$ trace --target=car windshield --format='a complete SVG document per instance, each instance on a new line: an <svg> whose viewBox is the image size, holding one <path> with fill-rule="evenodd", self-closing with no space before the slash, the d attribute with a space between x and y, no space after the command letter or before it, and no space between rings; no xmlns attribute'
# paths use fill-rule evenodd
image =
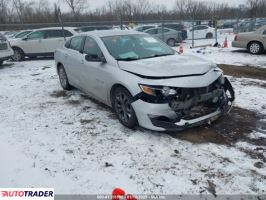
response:
<svg viewBox="0 0 266 200"><path fill-rule="evenodd" d="M125 35L111 36L103 37L101 38L109 52L116 60L119 60L128 61L156 57L171 55L175 55L175 51L159 40L151 36L144 34L133 34L131 35Z"/></svg>

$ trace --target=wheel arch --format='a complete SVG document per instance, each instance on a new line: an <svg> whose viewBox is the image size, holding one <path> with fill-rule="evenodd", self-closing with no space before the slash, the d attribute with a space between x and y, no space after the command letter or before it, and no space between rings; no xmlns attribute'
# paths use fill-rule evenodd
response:
<svg viewBox="0 0 266 200"><path fill-rule="evenodd" d="M114 98L113 100L113 95L116 89L120 87L121 87L125 89L133 96L134 96L130 90L124 85L120 83L115 83L111 88L109 94L110 105L113 106L114 101L113 103Z"/></svg>
<svg viewBox="0 0 266 200"><path fill-rule="evenodd" d="M248 49L250 45L254 42L259 43L262 47L264 50L265 48L262 42L258 40L251 40L253 41L249 41L247 45L247 49Z"/></svg>
<svg viewBox="0 0 266 200"><path fill-rule="evenodd" d="M24 50L20 47L16 46L11 46L12 49L15 50L13 49L18 49L22 51L23 53L24 54L25 54Z"/></svg>
<svg viewBox="0 0 266 200"><path fill-rule="evenodd" d="M64 66L61 62L57 62L56 65L56 69L58 75L58 71L60 66Z"/></svg>

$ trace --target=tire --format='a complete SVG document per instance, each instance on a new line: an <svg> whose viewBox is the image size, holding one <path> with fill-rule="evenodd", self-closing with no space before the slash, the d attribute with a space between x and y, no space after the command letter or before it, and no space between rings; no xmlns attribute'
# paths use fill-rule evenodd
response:
<svg viewBox="0 0 266 200"><path fill-rule="evenodd" d="M15 47L13 48L14 54L12 57L12 60L15 61L20 61L24 60L25 56L25 55L22 49Z"/></svg>
<svg viewBox="0 0 266 200"><path fill-rule="evenodd" d="M263 50L263 46L258 42L251 42L248 46L248 50L251 54L256 55L261 54Z"/></svg>
<svg viewBox="0 0 266 200"><path fill-rule="evenodd" d="M207 33L206 35L206 39L212 39L213 38L213 34L211 33Z"/></svg>
<svg viewBox="0 0 266 200"><path fill-rule="evenodd" d="M0 60L0 67L2 65L4 61L2 60Z"/></svg>
<svg viewBox="0 0 266 200"><path fill-rule="evenodd" d="M131 94L128 91L128 90L122 87L117 87L119 88L116 88L112 95L113 104L113 108L120 122L125 126L131 129L135 128L138 124L137 118L134 110L131 104L133 102L133 98Z"/></svg>
<svg viewBox="0 0 266 200"><path fill-rule="evenodd" d="M58 68L59 82L60 80L61 87L65 90L71 90L72 88L70 84L69 83L67 75L65 70L63 66L64 65L60 65Z"/></svg>
<svg viewBox="0 0 266 200"><path fill-rule="evenodd" d="M172 38L171 38L167 40L167 45L171 47L174 47L176 42L176 40Z"/></svg>

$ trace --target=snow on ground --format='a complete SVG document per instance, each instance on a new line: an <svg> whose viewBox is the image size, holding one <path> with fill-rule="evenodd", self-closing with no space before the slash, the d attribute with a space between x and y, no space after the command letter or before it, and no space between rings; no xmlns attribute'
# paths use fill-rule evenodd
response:
<svg viewBox="0 0 266 200"><path fill-rule="evenodd" d="M261 55L253 55L249 54L245 49L232 48L231 43L234 39L234 35L233 34L227 35L229 34L219 34L218 42L223 45L224 41L226 37L228 38L228 42L229 48L224 48L210 47L212 46L206 47L198 47L200 46L209 45L207 44L211 45L215 44L215 39L207 39L195 40L195 46L196 48L191 49L192 44L192 40L186 40L184 44L184 53L188 55L194 55L201 58L211 61L217 64L229 64L243 66L241 65L250 66L254 66L264 68L266 68L266 53L265 53ZM174 47L177 51L180 47Z"/></svg>
<svg viewBox="0 0 266 200"><path fill-rule="evenodd" d="M120 187L131 193L189 194L209 194L213 183L218 194L252 194L265 193L266 177L265 167L259 168L254 166L260 159L250 157L236 146L228 146L209 143L195 144L174 138L164 133L157 133L139 128L134 131L123 127L108 108L92 100L77 90L66 92L62 91L56 73L53 60L36 60L17 63L7 63L0 70L0 155L1 159L0 172L0 187L54 187L57 194L88 194L103 193L110 194L114 187ZM246 80L235 79L233 80L237 95L237 104L243 107L255 109L260 111L260 106L265 106L266 88L240 85ZM254 148L249 144L240 144L241 148ZM252 95L255 88L256 96ZM262 133L261 137L266 137Z"/></svg>

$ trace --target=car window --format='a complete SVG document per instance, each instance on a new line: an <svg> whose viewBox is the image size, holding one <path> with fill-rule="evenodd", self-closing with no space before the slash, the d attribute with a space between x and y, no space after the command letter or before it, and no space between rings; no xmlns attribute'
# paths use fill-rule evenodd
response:
<svg viewBox="0 0 266 200"><path fill-rule="evenodd" d="M72 38L70 42L69 48L74 50L79 51L81 50L83 41L83 37L82 36L79 36Z"/></svg>
<svg viewBox="0 0 266 200"><path fill-rule="evenodd" d="M28 40L32 40L43 39L45 35L44 31L35 31L37 32L30 33L27 37Z"/></svg>
<svg viewBox="0 0 266 200"><path fill-rule="evenodd" d="M66 30L64 30L64 34L63 35L63 30L46 30L47 39L48 38L60 38L66 36L64 37L69 37L73 36L73 34Z"/></svg>
<svg viewBox="0 0 266 200"><path fill-rule="evenodd" d="M263 33L263 35L266 35L266 28Z"/></svg>
<svg viewBox="0 0 266 200"><path fill-rule="evenodd" d="M88 54L86 55L91 55L96 57L100 57L102 53L102 52L96 41L92 38L90 37L86 37L84 44L83 53Z"/></svg>
<svg viewBox="0 0 266 200"><path fill-rule="evenodd" d="M25 32L21 32L16 35L15 34L15 38L22 38L28 34L32 32L33 31L23 31Z"/></svg>
<svg viewBox="0 0 266 200"><path fill-rule="evenodd" d="M151 30L147 30L146 33L154 35L154 34L158 34L158 29L149 29Z"/></svg>
<svg viewBox="0 0 266 200"><path fill-rule="evenodd" d="M164 29L160 28L159 27L157 35L158 34L160 34L165 33L171 31L169 29L165 29L164 27Z"/></svg>

